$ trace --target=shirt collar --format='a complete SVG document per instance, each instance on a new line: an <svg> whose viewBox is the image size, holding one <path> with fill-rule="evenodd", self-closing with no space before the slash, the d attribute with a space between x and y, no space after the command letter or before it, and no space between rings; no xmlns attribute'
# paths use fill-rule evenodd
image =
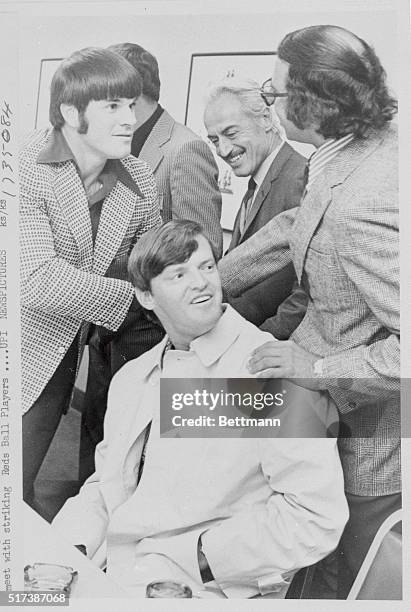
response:
<svg viewBox="0 0 411 612"><path fill-rule="evenodd" d="M104 187L98 192L100 200L112 190L118 179L127 187L142 198L142 192L120 160L116 159L108 159L100 175L101 181ZM38 155L37 159L37 163L44 164L60 163L70 161L76 162L74 155L69 146L61 130L56 129L52 129L45 145Z"/></svg>
<svg viewBox="0 0 411 612"><path fill-rule="evenodd" d="M255 181L257 186L256 191L260 188L275 158L278 154L280 150L284 143L285 142L281 140L277 146L268 156L262 163L253 177Z"/></svg>
<svg viewBox="0 0 411 612"><path fill-rule="evenodd" d="M190 350L196 353L205 367L209 367L221 358L231 345L235 342L241 331L243 318L228 304L223 304L224 312L213 329L201 336L193 340L190 344ZM163 355L170 344L170 338L166 335L156 348L152 360L148 366L146 373L147 377L156 369L162 370Z"/></svg>
<svg viewBox="0 0 411 612"><path fill-rule="evenodd" d="M315 151L312 156L312 161L319 157L323 155L327 152L334 153L332 152L338 151L346 146L355 136L351 133L337 139L326 139L324 143L319 147Z"/></svg>
<svg viewBox="0 0 411 612"><path fill-rule="evenodd" d="M241 328L240 322L242 318L231 306L224 304L224 311L214 328L205 334L193 340L190 345L190 349L197 353L199 358L206 367L210 366L220 358L234 342L240 334Z"/></svg>
<svg viewBox="0 0 411 612"><path fill-rule="evenodd" d="M58 163L71 160L75 161L74 155L71 150L61 130L56 129L52 129L49 134L49 136L45 145L38 155L37 159L37 163L41 164Z"/></svg>
<svg viewBox="0 0 411 612"><path fill-rule="evenodd" d="M315 180L322 172L325 166L333 159L337 156L340 151L344 148L353 140L354 136L353 134L349 134L339 139L328 139L310 156L308 163L308 176L305 191L308 191Z"/></svg>

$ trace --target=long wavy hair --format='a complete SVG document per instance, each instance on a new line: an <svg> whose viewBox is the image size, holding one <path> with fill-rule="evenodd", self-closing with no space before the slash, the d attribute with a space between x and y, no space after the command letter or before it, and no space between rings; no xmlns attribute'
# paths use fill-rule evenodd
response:
<svg viewBox="0 0 411 612"><path fill-rule="evenodd" d="M372 129L380 129L392 119L397 110L397 101L390 95L386 83L386 74L373 49L364 41L344 28L328 25L319 25L301 29L286 35L280 44L278 50L278 57L289 64L287 87L287 118L302 130L313 125L319 126L317 131L326 138L339 138L350 133L358 137L366 137Z"/></svg>

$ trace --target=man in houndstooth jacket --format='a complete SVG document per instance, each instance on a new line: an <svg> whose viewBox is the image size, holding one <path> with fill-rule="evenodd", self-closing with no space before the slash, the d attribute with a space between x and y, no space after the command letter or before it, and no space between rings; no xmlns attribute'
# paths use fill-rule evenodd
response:
<svg viewBox="0 0 411 612"><path fill-rule="evenodd" d="M270 342L256 351L250 362L250 373L264 372L266 376L303 378L302 385L328 391L338 406L343 422L339 444L351 517L341 541L338 597L345 597L379 524L401 505L400 436L399 264L397 150L396 129L389 124L397 108L386 87L384 71L372 47L352 33L334 26L312 26L287 35L280 44L272 81L275 108L289 138L312 144L318 149L310 159L307 185L300 207L282 213L221 261L221 270L224 288L235 295L265 278L292 261L299 281L310 296L306 315L288 342Z"/></svg>
<svg viewBox="0 0 411 612"><path fill-rule="evenodd" d="M138 238L147 230L161 224L155 180L147 165L129 155L133 131L135 99L141 94L141 82L133 67L115 53L103 49L89 48L75 53L61 64L53 78L51 87L50 112L51 130L36 132L24 145L20 160L21 225L22 377L23 425L23 475L24 499L34 506L34 482L62 415L68 407L78 366L91 323L117 330L127 313L134 294L132 286L126 279L128 255Z"/></svg>

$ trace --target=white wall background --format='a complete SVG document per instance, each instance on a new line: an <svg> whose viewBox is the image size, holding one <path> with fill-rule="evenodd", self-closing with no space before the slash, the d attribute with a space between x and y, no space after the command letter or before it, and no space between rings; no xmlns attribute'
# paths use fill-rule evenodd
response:
<svg viewBox="0 0 411 612"><path fill-rule="evenodd" d="M235 14L229 13L204 15L182 14L152 15L123 15L99 16L98 11L94 11L94 15L52 17L20 14L20 73L21 129L24 133L34 128L40 62L42 58L63 57L84 46L106 46L120 42L136 42L151 51L159 61L162 86L160 101L178 121L184 120L191 54L205 52L274 50L286 32L305 26L322 23L331 23L348 28L374 46L388 74L389 83L394 91L398 90L398 65L396 13L377 3L373 9L344 12L331 8L327 11L292 12L287 13L274 10L266 14Z"/></svg>

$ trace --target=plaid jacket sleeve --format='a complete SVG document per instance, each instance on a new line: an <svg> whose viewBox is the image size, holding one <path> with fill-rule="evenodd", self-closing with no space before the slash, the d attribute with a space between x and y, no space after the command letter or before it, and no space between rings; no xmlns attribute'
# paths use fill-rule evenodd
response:
<svg viewBox="0 0 411 612"><path fill-rule="evenodd" d="M20 223L21 273L21 300L23 305L35 311L101 324L113 330L117 329L125 317L133 296L133 287L128 281L105 277L92 271L92 251L85 253L79 251L64 217L64 209L59 208L51 185L46 174L49 170L32 163L31 153L21 155ZM154 179L147 169L140 172L140 182L144 184L143 197L136 205L135 223L129 227L123 242L127 247L128 241L133 244L144 231L160 223L159 209ZM77 225L79 231L83 231L80 219ZM68 184L67 189L74 189ZM148 179L144 182L145 174Z"/></svg>
<svg viewBox="0 0 411 612"><path fill-rule="evenodd" d="M289 244L289 233L293 225L295 216L298 211L298 206L280 213L244 242L224 256L219 263L219 267L223 288L227 295L237 296L241 295L243 291L255 286L269 277L275 272L282 269L292 262Z"/></svg>

